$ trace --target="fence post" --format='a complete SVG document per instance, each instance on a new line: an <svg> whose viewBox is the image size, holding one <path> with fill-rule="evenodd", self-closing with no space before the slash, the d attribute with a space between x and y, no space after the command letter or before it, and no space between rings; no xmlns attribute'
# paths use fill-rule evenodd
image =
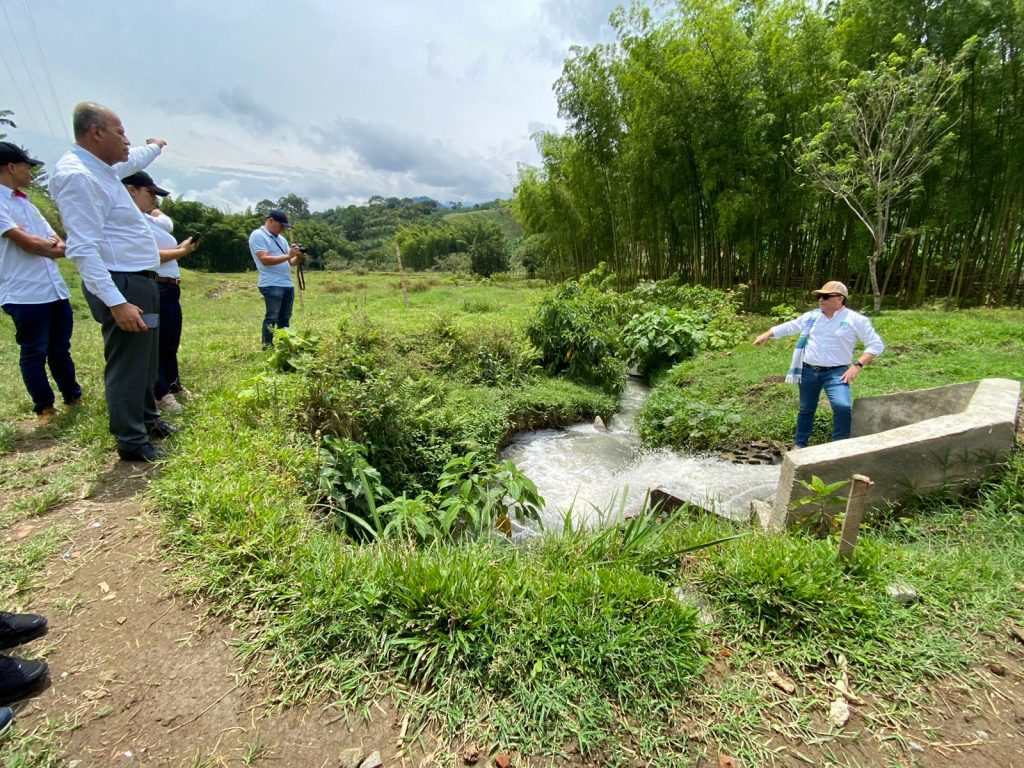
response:
<svg viewBox="0 0 1024 768"><path fill-rule="evenodd" d="M853 557L861 523L865 512L867 494L873 483L866 475L854 474L852 478L850 491L842 528L838 552L839 559L850 561Z"/></svg>
<svg viewBox="0 0 1024 768"><path fill-rule="evenodd" d="M405 277L404 270L401 258L400 247L396 239L395 245L397 262L399 273L401 290L402 290L404 306L407 308L409 307L409 302Z"/></svg>

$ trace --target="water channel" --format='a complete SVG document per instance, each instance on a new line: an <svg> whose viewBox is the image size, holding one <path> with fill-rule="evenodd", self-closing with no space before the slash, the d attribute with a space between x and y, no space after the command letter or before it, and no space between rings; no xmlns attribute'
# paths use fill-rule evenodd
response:
<svg viewBox="0 0 1024 768"><path fill-rule="evenodd" d="M681 454L665 450L643 451L634 429L634 417L650 390L630 377L617 412L605 429L592 423L578 424L566 429L551 429L522 433L503 451L502 458L511 459L537 486L546 503L541 519L545 527L561 527L566 513L571 507L575 525L593 525L611 521L620 514L639 510L649 489L663 487L675 496L716 510L718 514L735 519L748 519L751 500L773 498L779 480L780 466L736 464L714 456Z"/></svg>

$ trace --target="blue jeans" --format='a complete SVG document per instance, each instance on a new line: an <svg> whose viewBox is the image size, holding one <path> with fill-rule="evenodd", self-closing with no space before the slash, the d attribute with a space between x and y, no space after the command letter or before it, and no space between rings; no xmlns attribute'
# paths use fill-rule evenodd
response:
<svg viewBox="0 0 1024 768"><path fill-rule="evenodd" d="M75 368L70 352L73 323L73 315L70 302L64 299L42 304L5 304L2 309L13 318L16 334L16 340L20 347L20 370L27 390L33 401L33 409L37 414L54 406L55 396L48 379L46 369L47 364L65 403L72 403L81 397L82 391L77 381Z"/></svg>
<svg viewBox="0 0 1024 768"><path fill-rule="evenodd" d="M260 287L259 290L265 301L266 311L262 326L262 344L264 349L273 346L273 333L275 328L289 328L294 299L294 287Z"/></svg>
<svg viewBox="0 0 1024 768"><path fill-rule="evenodd" d="M805 364L802 369L799 387L799 407L795 440L796 448L807 447L813 428L815 414L822 389L824 389L833 412L833 425L832 440L838 440L849 438L851 429L852 415L851 387L840 379L849 366L840 366L817 370Z"/></svg>

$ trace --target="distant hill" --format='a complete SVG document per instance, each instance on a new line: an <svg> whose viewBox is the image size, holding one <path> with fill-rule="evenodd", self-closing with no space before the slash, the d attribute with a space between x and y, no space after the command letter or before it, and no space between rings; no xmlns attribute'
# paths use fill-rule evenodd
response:
<svg viewBox="0 0 1024 768"><path fill-rule="evenodd" d="M524 233L522 227L513 218L510 206L503 200L500 206L483 210L468 210L456 211L445 214L441 217L442 221L451 225L481 222L492 222L498 224L506 238L514 240L522 237Z"/></svg>

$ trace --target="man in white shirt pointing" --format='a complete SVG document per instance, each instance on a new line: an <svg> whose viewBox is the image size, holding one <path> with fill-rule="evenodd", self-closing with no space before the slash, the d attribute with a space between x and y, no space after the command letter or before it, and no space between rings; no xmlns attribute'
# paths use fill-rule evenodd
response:
<svg viewBox="0 0 1024 768"><path fill-rule="evenodd" d="M105 359L104 382L110 429L122 460L154 462L161 456L151 440L168 436L174 430L159 418L153 395L158 359L159 294L154 279L159 260L156 242L144 217L121 182L121 178L149 165L166 144L160 139L149 139L146 146L131 150L120 118L108 108L86 101L75 107L73 118L76 145L58 160L50 187L68 233L67 255L76 265L83 280L83 292L94 319L102 325Z"/></svg>
<svg viewBox="0 0 1024 768"><path fill-rule="evenodd" d="M884 351L884 344L868 318L846 307L848 292L846 285L838 281L829 281L822 288L812 292L817 298L819 306L795 319L774 327L755 338L754 343L759 346L774 338L800 334L786 381L799 384L799 407L795 439L796 448L807 447L813 429L815 412L823 388L833 411L833 441L850 437L852 418L851 386L861 370ZM853 352L858 340L864 345L863 353L854 361Z"/></svg>

